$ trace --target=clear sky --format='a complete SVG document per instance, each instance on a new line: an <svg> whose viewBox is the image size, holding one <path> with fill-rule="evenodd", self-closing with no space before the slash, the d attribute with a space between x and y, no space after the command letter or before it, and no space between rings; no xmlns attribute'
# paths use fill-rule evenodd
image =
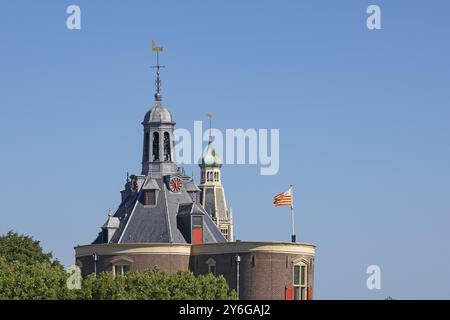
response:
<svg viewBox="0 0 450 320"><path fill-rule="evenodd" d="M168 67L162 71L164 101L173 113L178 127L192 128L194 120L204 120L207 112L214 113L213 128L280 128L280 172L273 176L261 176L256 165L224 166L223 177L228 203L233 208L236 238L243 240L290 241L290 220L288 208L273 208L272 196L294 184L298 240L317 244L315 298L327 299L432 298L450 298L450 124L450 41L450 4L447 0L423 1L154 1L77 1L2 1L0 5L0 233L12 230L32 235L66 265L74 263L74 245L92 242L106 218L109 209L118 206L127 171L140 174L143 116L152 104L154 90L152 38L165 47L162 62ZM366 7L377 3L382 9L382 30L369 31L366 27ZM82 29L70 31L66 28L66 7L71 4L80 5L82 13ZM380 266L382 290L367 290L366 285L366 267L374 264ZM187 166L186 171L198 177L200 172L196 166Z"/></svg>

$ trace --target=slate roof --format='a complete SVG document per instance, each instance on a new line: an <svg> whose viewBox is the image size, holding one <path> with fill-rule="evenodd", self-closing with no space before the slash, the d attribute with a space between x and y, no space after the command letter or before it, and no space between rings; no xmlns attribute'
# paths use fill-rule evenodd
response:
<svg viewBox="0 0 450 320"><path fill-rule="evenodd" d="M177 220L177 214L190 214L203 215L204 233L204 243L208 243L225 242L226 240L211 218L201 206L193 202L191 197L189 196L188 191L194 189L187 183L183 183L181 190L177 193L170 192L162 178L152 178L148 176L138 176L139 180L146 179L140 183L138 192L133 192L129 191L112 218L119 222L118 229L111 238L110 243L187 243L182 231L178 229ZM145 206L138 200L143 190L157 190L157 197L156 206ZM102 243L101 232L94 243Z"/></svg>

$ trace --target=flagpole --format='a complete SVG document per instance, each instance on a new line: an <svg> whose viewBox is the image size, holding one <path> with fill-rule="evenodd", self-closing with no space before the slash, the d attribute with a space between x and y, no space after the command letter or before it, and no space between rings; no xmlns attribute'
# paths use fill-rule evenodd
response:
<svg viewBox="0 0 450 320"><path fill-rule="evenodd" d="M292 231L292 235L291 240L294 244L296 242L295 227L294 209L294 204L293 189L292 185L290 186L291 190L291 213Z"/></svg>

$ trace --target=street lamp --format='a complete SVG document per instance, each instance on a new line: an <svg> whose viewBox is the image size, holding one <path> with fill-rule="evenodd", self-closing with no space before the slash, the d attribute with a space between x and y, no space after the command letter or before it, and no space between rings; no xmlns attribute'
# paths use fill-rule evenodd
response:
<svg viewBox="0 0 450 320"><path fill-rule="evenodd" d="M97 266L98 258L99 258L97 254L94 252L92 255L94 263L94 272L97 277Z"/></svg>

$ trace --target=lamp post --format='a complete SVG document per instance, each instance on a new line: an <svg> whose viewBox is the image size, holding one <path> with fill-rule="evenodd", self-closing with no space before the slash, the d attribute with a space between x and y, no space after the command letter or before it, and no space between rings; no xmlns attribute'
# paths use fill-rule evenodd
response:
<svg viewBox="0 0 450 320"><path fill-rule="evenodd" d="M94 252L92 255L94 263L94 273L96 277L97 275L97 269L98 255Z"/></svg>
<svg viewBox="0 0 450 320"><path fill-rule="evenodd" d="M237 255L236 253L236 257L237 273L236 279L237 283L236 288L237 294L238 300L240 296L240 266L241 258L238 253Z"/></svg>

